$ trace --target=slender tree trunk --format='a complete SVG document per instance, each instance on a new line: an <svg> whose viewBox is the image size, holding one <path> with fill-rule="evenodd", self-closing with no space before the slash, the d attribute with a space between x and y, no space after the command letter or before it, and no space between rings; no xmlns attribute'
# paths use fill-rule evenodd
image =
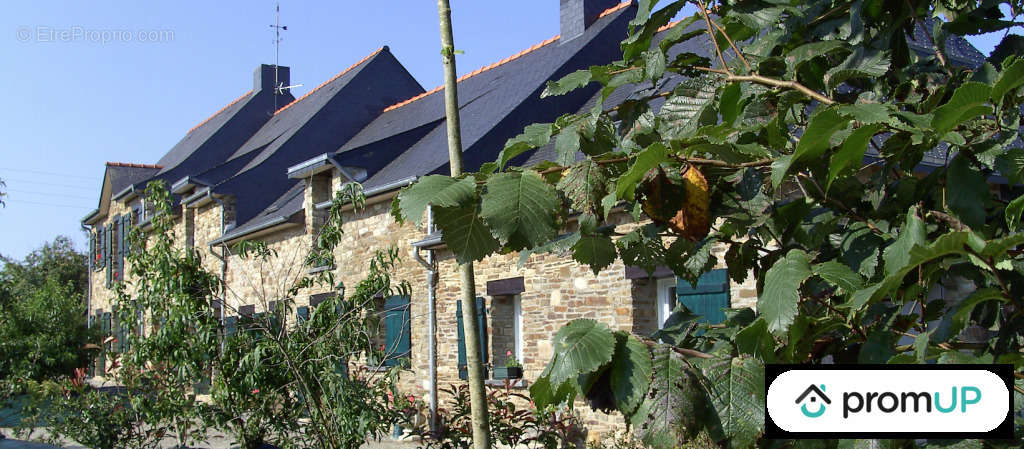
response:
<svg viewBox="0 0 1024 449"><path fill-rule="evenodd" d="M480 349L481 341L477 319L475 284L473 266L471 262L459 266L462 293L461 297L470 390L473 438L474 449L490 449L490 437L488 425L488 414L484 381L483 362ZM462 175L462 150L455 57L451 19L451 8L448 0L438 0L438 6L444 71L446 116L451 177L456 177Z"/></svg>

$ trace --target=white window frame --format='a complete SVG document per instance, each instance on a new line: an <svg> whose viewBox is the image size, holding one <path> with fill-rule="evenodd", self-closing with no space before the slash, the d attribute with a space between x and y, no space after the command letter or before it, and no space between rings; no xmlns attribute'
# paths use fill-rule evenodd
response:
<svg viewBox="0 0 1024 449"><path fill-rule="evenodd" d="M662 278L657 280L657 324L658 329L662 329L666 320L672 311L671 305L671 296L675 294L674 288L678 285L675 277Z"/></svg>
<svg viewBox="0 0 1024 449"><path fill-rule="evenodd" d="M523 363L523 318L521 300L521 294L517 294L512 297L513 314L514 344L513 352L516 358L520 363Z"/></svg>

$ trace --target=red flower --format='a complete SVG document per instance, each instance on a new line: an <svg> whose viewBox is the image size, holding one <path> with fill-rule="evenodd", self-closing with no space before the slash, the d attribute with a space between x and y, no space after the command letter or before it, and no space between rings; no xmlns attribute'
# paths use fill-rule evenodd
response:
<svg viewBox="0 0 1024 449"><path fill-rule="evenodd" d="M410 402L415 402L416 399L415 396L410 394L411 395L407 396L407 400Z"/></svg>
<svg viewBox="0 0 1024 449"><path fill-rule="evenodd" d="M506 356L512 356L512 352L511 350L507 350L506 352Z"/></svg>
<svg viewBox="0 0 1024 449"><path fill-rule="evenodd" d="M257 388L252 390L252 394L257 394L261 391Z"/></svg>

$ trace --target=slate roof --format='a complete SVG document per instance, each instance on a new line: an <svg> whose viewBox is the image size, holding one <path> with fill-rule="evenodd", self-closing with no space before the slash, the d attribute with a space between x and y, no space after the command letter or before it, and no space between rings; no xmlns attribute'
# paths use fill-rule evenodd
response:
<svg viewBox="0 0 1024 449"><path fill-rule="evenodd" d="M552 121L566 111L575 111L590 98L597 87L584 88L564 96L540 98L546 82L592 65L608 63L620 52L619 44L626 35L628 21L635 15L635 5L623 3L613 8L577 38L564 42L556 36L525 51L463 77L459 83L459 94L465 169L470 171L495 158L507 139L516 135L527 125L537 122ZM388 109L337 151L336 158L345 165L359 165L361 155L372 152L379 158L384 151L399 151L392 160L390 153L384 159L389 162L378 171L366 166L371 177L362 184L369 189L411 176L448 172L447 137L443 91L436 89L424 95L402 102ZM391 143L400 136L416 142L401 149Z"/></svg>
<svg viewBox="0 0 1024 449"><path fill-rule="evenodd" d="M963 37L956 35L950 35L946 40L944 53L951 64L974 68L980 67L985 61L986 57ZM915 26L913 35L908 37L907 41L910 48L921 54L929 55L934 54L934 48L929 37L930 32L925 27L930 30L939 19L934 17L925 21L925 26Z"/></svg>
<svg viewBox="0 0 1024 449"><path fill-rule="evenodd" d="M422 88L385 46L374 52L292 103L282 108L260 129L231 155L225 163L197 176L214 184L213 190L219 194L235 195L236 200L236 216L239 223L246 224L262 214L270 204L295 185L285 174L287 167L337 149L380 114L383 109L392 104L423 92Z"/></svg>
<svg viewBox="0 0 1024 449"><path fill-rule="evenodd" d="M217 244L230 241L238 237L285 223L301 223L304 198L304 181L293 181L293 185L282 195L256 216L244 223L230 230L210 244Z"/></svg>

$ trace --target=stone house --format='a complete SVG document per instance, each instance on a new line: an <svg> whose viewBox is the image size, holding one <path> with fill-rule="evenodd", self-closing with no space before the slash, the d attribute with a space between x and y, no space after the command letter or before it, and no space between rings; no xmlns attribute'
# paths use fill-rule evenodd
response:
<svg viewBox="0 0 1024 449"><path fill-rule="evenodd" d="M363 277L373 251L393 246L403 255L394 277L412 284L411 296L381 299L384 327L380 338L395 362L406 360L401 382L406 392L425 397L431 386L430 361L436 359L436 383L449 384L464 378L465 353L458 302L460 288L454 258L428 229L394 223L389 206L401 188L428 174L448 174L444 102L440 87L426 92L384 46L298 99L288 93L289 68L263 65L256 69L253 89L196 126L155 165L108 163L98 208L81 221L90 232L90 321L115 332L121 327L111 321L111 283L124 277L124 230L129 226L146 226L150 218L143 192L148 181L164 180L175 194L175 235L183 245L200 248L206 268L221 274L227 293L218 312L226 322L270 309L297 277L309 271L333 269L336 278L350 286ZM650 275L619 260L598 275L568 257L552 254L530 255L520 268L518 254L492 256L476 264L476 287L482 309L478 323L486 339L484 359L493 367L504 366L508 352L523 364L524 378L515 384L524 387L541 372L552 355L552 337L568 320L593 318L619 329L647 335L657 329L678 300L715 321L723 320L722 308L754 307L757 294L752 276L740 285L727 279L722 265L703 277L695 289L663 268ZM562 114L591 110L601 94L593 85L559 97L539 98L547 83L579 69L620 59L619 44L636 12L636 4L614 0L560 0L560 35L459 78L459 94L466 170L473 170L497 157L505 142L531 123L552 121ZM345 211L345 238L335 251L337 266L309 269L302 264L325 218L330 200L343 184L354 181L363 184L367 206L362 211ZM266 264L238 258L227 246L252 238L262 240L278 255ZM578 408L592 434L623 426L620 418ZM297 308L290 320L307 313L328 290L305 290L295 297ZM646 85L620 89L603 103L609 107L645 93ZM545 147L512 161L526 167L553 158L553 148ZM428 271L418 258L432 259L437 265L433 302ZM637 226L627 214L611 217L624 227ZM429 325L432 301L437 325ZM707 48L687 48L691 51L707 54Z"/></svg>

